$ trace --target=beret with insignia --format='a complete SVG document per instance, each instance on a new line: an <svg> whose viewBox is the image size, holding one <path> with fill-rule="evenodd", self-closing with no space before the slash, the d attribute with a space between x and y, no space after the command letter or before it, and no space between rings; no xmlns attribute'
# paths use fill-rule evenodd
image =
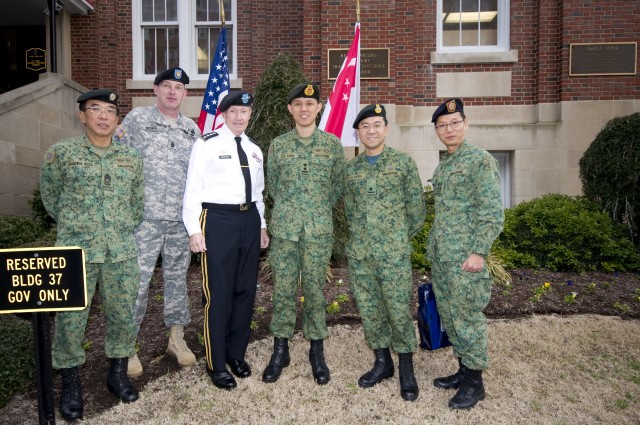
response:
<svg viewBox="0 0 640 425"><path fill-rule="evenodd" d="M232 106L246 106L251 107L253 100L253 96L249 93L245 91L232 91L226 95L220 103L218 109L219 112L224 112Z"/></svg>
<svg viewBox="0 0 640 425"><path fill-rule="evenodd" d="M115 91L108 89L96 89L84 93L77 98L77 102L81 105L79 106L82 107L86 101L94 99L115 105L117 107L119 107L118 100L119 96Z"/></svg>
<svg viewBox="0 0 640 425"><path fill-rule="evenodd" d="M293 99L300 98L311 98L316 99L319 103L320 99L320 93L318 87L314 84L308 82L304 82L297 85L290 91L287 97L287 103L291 103Z"/></svg>
<svg viewBox="0 0 640 425"><path fill-rule="evenodd" d="M433 114L431 122L435 123L438 117L442 115L446 115L455 113L460 112L464 119L463 102L460 98L452 98L447 100L439 106Z"/></svg>
<svg viewBox="0 0 640 425"><path fill-rule="evenodd" d="M154 80L154 85L159 85L162 81L169 80L180 82L186 85L189 83L189 78L186 72L182 69L178 67L174 67L176 68L171 68L161 72L157 74Z"/></svg>
<svg viewBox="0 0 640 425"><path fill-rule="evenodd" d="M364 119L377 116L384 118L385 126L388 122L386 116L386 110L382 104L372 104L363 108L359 113L354 121L353 126L354 130L358 128L358 124Z"/></svg>

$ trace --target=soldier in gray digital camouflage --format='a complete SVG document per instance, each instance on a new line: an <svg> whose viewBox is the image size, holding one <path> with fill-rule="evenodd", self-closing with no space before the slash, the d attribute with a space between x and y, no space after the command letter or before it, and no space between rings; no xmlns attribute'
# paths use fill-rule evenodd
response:
<svg viewBox="0 0 640 425"><path fill-rule="evenodd" d="M62 380L60 410L63 418L69 422L83 417L83 401L79 369L86 359L83 342L92 299L98 285L107 324L107 331L104 344L105 353L110 362L107 378L107 388L124 402L132 402L138 399L138 393L127 376L127 359L134 349L136 335L135 323L131 314L138 290L139 271L136 259L134 229L142 219L144 189L142 161L140 155L132 148L111 142L118 120L118 94L111 90L101 89L87 92L78 97L80 121L86 126L86 133L82 136L60 140L48 149L41 168L41 195L44 206L57 223L57 235L56 246L78 246L84 249L88 306L80 311L56 313L52 353L52 366L59 370Z"/></svg>
<svg viewBox="0 0 640 425"><path fill-rule="evenodd" d="M365 151L347 163L347 182L344 198L346 215L350 232L347 250L351 288L359 309L367 344L373 349L375 358L374 367L359 378L358 385L363 388L369 388L394 375L394 366L390 348L398 353L399 367L400 395L404 400L413 401L417 399L419 390L414 373L412 356L417 344L410 306L412 287L412 269L410 261L411 247L410 238L423 228L426 211L422 185L416 164L408 155L384 145L388 129L385 107L380 104L371 104L362 109L353 123Z"/></svg>
<svg viewBox="0 0 640 425"><path fill-rule="evenodd" d="M272 238L269 262L274 280L273 313L270 329L274 336L274 351L262 377L264 382L276 382L282 371L290 362L288 343L294 332L296 317L296 291L301 278L304 297L303 334L310 342L309 359L314 379L320 386L330 381L330 372L324 358L323 341L328 335L326 323L326 302L323 292L326 269L329 264L332 249L333 227L332 208L342 194L345 164L343 149L338 139L333 135L320 130L316 126L316 118L322 107L318 87L310 83L304 83L294 86L288 96L288 109L295 121L295 129L275 138L270 145L267 163L267 177L268 191L274 202L271 221L269 228Z"/></svg>
<svg viewBox="0 0 640 425"><path fill-rule="evenodd" d="M149 286L159 254L162 258L162 267L164 279L164 322L169 331L167 353L175 357L181 367L195 365L196 359L184 340L184 329L190 322L187 288L187 272L191 257L188 236L182 220L182 205L188 167L192 146L200 135L200 130L194 121L180 113L180 107L187 94L185 85L189 83L189 76L180 68L171 68L159 73L154 80L155 106L137 107L129 112L116 131L115 140L132 147L139 151L143 159L145 176L144 219L135 232L140 272L139 290L134 313L138 334L147 309ZM143 367L136 352L129 359L128 374L132 379L143 374Z"/></svg>
<svg viewBox="0 0 640 425"><path fill-rule="evenodd" d="M427 255L432 264L433 287L441 320L452 344L454 356L458 359L459 369L455 374L435 379L434 386L445 389L454 388L458 390L454 397L448 402L451 409L470 409L486 397L481 373L488 367L487 338L487 322L483 311L490 299L492 282L485 261L494 241L502 230L504 218L500 189L500 180L497 161L486 151L466 141L465 135L468 125L461 99L455 98L446 101L437 108L432 117L436 133L447 150L433 174L432 181L435 199L435 217L427 242Z"/></svg>

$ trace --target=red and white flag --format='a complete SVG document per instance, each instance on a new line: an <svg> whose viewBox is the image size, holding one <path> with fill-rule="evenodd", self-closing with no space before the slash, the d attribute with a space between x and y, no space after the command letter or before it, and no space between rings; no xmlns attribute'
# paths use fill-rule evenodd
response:
<svg viewBox="0 0 640 425"><path fill-rule="evenodd" d="M324 110L319 126L320 129L333 134L340 138L343 146L358 146L358 140L356 130L352 128L353 123L359 111L360 103L360 23L356 21L354 39L351 45L348 53L342 65Z"/></svg>

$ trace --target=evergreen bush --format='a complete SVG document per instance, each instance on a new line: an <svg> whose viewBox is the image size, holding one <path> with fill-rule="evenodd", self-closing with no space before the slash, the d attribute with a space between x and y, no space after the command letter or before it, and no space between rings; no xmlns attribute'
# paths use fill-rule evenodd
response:
<svg viewBox="0 0 640 425"><path fill-rule="evenodd" d="M638 270L640 266L640 258L633 245L626 236L623 227L600 209L598 205L584 198L572 198L565 195L551 194L522 203L505 211L505 221L504 230L493 246L494 253L504 262L507 268L544 268L555 271L574 271L578 272L597 270L610 272L616 271Z"/></svg>
<svg viewBox="0 0 640 425"><path fill-rule="evenodd" d="M24 391L29 384L35 380L35 362L33 350L33 343L32 328L30 322L21 319L14 315L8 314L2 314L0 317L0 335L2 335L2 344L0 344L0 408L4 407L13 396Z"/></svg>
<svg viewBox="0 0 640 425"><path fill-rule="evenodd" d="M265 165L268 159L268 152L271 141L278 136L292 130L295 125L294 121L287 107L287 97L290 91L295 85L309 80L304 73L300 65L291 54L285 53L277 56L270 65L266 68L259 81L255 91L251 118L248 126L247 133L262 150ZM348 230L343 206L340 201L333 209L334 227L332 257L334 265L346 265L345 246L348 235ZM273 202L269 195L269 188L267 184L264 191L266 223L270 221ZM265 166L264 170L266 178L267 171Z"/></svg>
<svg viewBox="0 0 640 425"><path fill-rule="evenodd" d="M640 227L640 113L635 113L631 115L615 118L608 122L585 152L579 163L581 179L585 196L600 205L616 220L623 223L631 240L636 244L636 249L640 249L640 238L638 234Z"/></svg>
<svg viewBox="0 0 640 425"><path fill-rule="evenodd" d="M31 205L32 212L31 216L45 227L51 227L55 225L55 221L49 214L46 210L42 201L41 196L40 187L41 186L37 185L33 192L33 198L29 202L30 207Z"/></svg>
<svg viewBox="0 0 640 425"><path fill-rule="evenodd" d="M41 222L29 217L13 216L0 217L0 249L6 249L17 248L37 241L46 237L50 230L42 225Z"/></svg>
<svg viewBox="0 0 640 425"><path fill-rule="evenodd" d="M423 229L411 239L412 252L410 257L413 270L428 270L431 268L431 264L426 257L426 243L433 221L435 214L434 204L435 200L432 188L426 187L423 192L426 204L426 215Z"/></svg>

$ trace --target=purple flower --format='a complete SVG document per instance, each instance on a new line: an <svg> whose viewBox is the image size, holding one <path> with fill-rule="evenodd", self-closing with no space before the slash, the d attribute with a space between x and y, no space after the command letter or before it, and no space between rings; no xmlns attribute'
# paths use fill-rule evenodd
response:
<svg viewBox="0 0 640 425"><path fill-rule="evenodd" d="M573 285L573 281L571 280L567 280L567 285L569 286Z"/></svg>

